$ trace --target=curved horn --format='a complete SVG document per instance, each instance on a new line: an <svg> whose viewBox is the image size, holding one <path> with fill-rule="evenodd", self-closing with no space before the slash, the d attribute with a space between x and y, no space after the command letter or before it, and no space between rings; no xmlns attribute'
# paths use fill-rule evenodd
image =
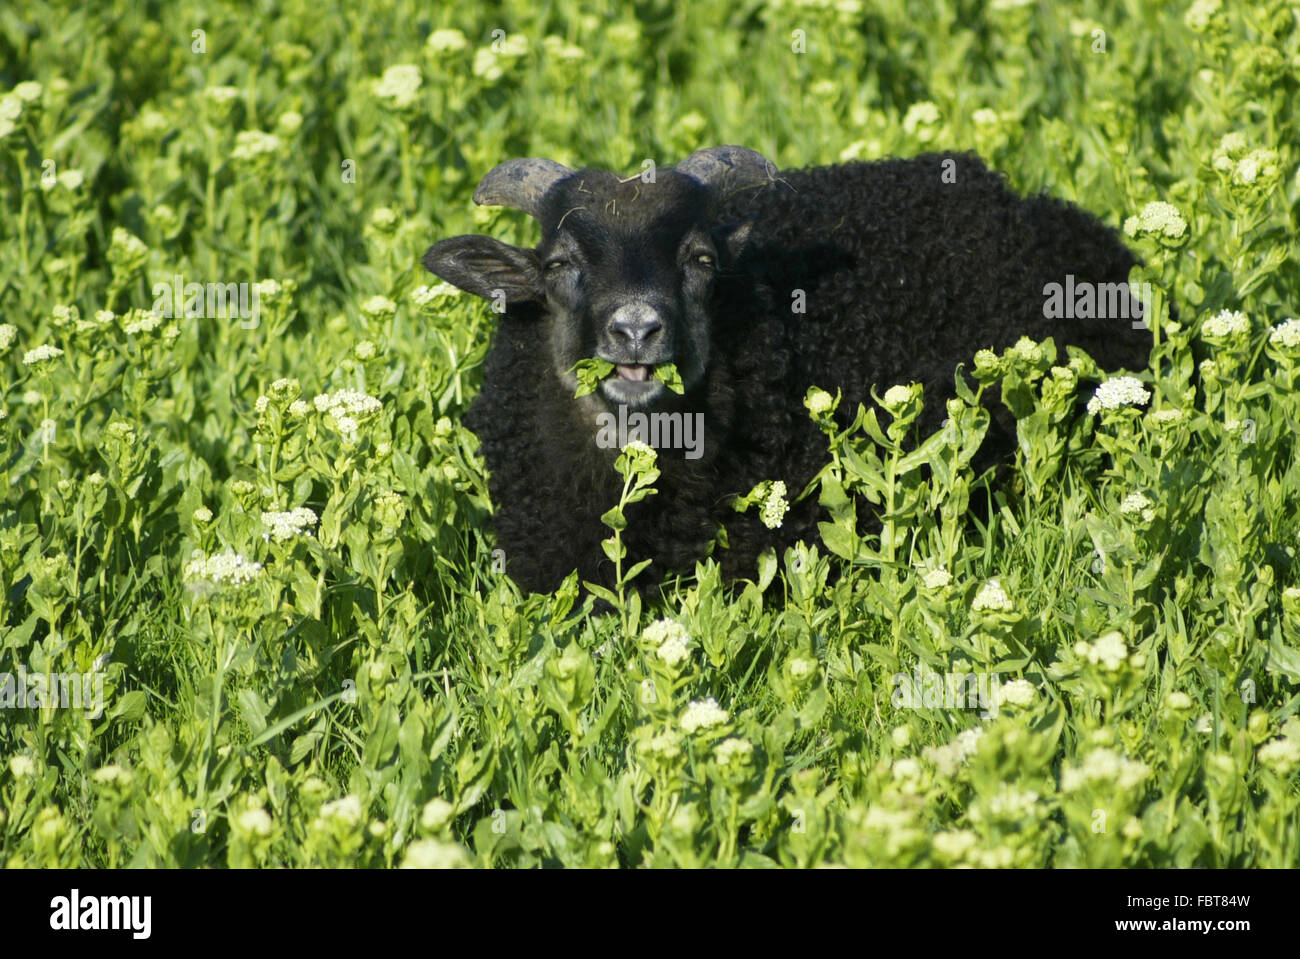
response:
<svg viewBox="0 0 1300 959"><path fill-rule="evenodd" d="M541 158L510 159L498 165L484 176L473 195L474 202L479 205L504 206L519 210L537 218L542 198L554 183L572 172L568 167L553 161Z"/></svg>
<svg viewBox="0 0 1300 959"><path fill-rule="evenodd" d="M763 186L775 180L778 172L775 164L754 150L734 145L698 150L676 165L674 169L693 178L710 187L721 190L726 193L741 189Z"/></svg>

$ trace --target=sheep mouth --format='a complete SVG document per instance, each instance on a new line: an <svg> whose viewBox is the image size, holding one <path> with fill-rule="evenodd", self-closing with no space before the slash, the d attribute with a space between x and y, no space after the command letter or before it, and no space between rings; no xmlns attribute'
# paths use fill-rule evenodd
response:
<svg viewBox="0 0 1300 959"><path fill-rule="evenodd" d="M601 383L600 392L610 403L626 405L630 407L642 407L650 405L662 396L666 391L664 384L652 376L652 367L644 364L616 364L615 368Z"/></svg>

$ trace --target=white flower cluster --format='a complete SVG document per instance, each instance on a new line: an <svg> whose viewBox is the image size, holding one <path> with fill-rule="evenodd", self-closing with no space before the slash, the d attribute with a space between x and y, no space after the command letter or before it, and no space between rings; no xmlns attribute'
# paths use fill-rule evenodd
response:
<svg viewBox="0 0 1300 959"><path fill-rule="evenodd" d="M203 581L219 586L243 586L257 578L262 572L262 564L251 561L232 551L228 551L210 556L206 556L200 551L196 550L184 570L184 578L189 581Z"/></svg>
<svg viewBox="0 0 1300 959"><path fill-rule="evenodd" d="M805 399L805 404L810 413L815 417L822 415L831 411L834 405L834 398L824 390L814 388Z"/></svg>
<svg viewBox="0 0 1300 959"><path fill-rule="evenodd" d="M1230 311L1225 309L1205 321L1202 327L1202 331L1204 335L1217 338L1226 338L1232 336L1246 334L1250 332L1250 323L1248 317L1240 311Z"/></svg>
<svg viewBox="0 0 1300 959"><path fill-rule="evenodd" d="M1144 405L1150 398L1151 394L1137 378L1128 376L1109 378L1098 386L1093 397L1088 401L1087 412L1094 414L1101 410L1113 410L1128 406Z"/></svg>
<svg viewBox="0 0 1300 959"><path fill-rule="evenodd" d="M782 481L778 480L773 482L761 507L760 520L768 529L775 529L781 526L785 515L789 509L789 505L786 499L787 489L786 484Z"/></svg>
<svg viewBox="0 0 1300 959"><path fill-rule="evenodd" d="M382 77L373 84L374 95L389 106L398 109L406 109L414 104L422 82L422 77L418 65L394 65L386 69Z"/></svg>
<svg viewBox="0 0 1300 959"><path fill-rule="evenodd" d="M1290 318L1272 328L1269 337L1269 342L1275 346L1291 350L1300 349L1300 319Z"/></svg>
<svg viewBox="0 0 1300 959"><path fill-rule="evenodd" d="M753 755L753 745L745 740L733 737L725 740L715 748L715 759L721 765L731 765L733 761L742 763L748 761Z"/></svg>
<svg viewBox="0 0 1300 959"><path fill-rule="evenodd" d="M125 322L123 326L124 332L131 335L143 333L151 333L163 323L164 317L160 312L152 310L137 310L131 312L129 321L124 317Z"/></svg>
<svg viewBox="0 0 1300 959"><path fill-rule="evenodd" d="M941 589L949 585L952 580L951 574L945 569L941 567L928 571L923 578L923 584L928 589L934 590Z"/></svg>
<svg viewBox="0 0 1300 959"><path fill-rule="evenodd" d="M63 355L64 351L57 347L48 344L44 344L25 352L23 359L24 364L30 366L38 365L52 360Z"/></svg>
<svg viewBox="0 0 1300 959"><path fill-rule="evenodd" d="M1141 761L1131 760L1108 748L1097 748L1088 753L1080 764L1063 768L1061 779L1062 792L1076 792L1087 786L1095 784L1114 784L1124 791L1132 790L1141 784L1150 774L1150 767Z"/></svg>
<svg viewBox="0 0 1300 959"><path fill-rule="evenodd" d="M407 848L400 869L433 869L470 868L472 864L465 849L457 843L428 838L412 841Z"/></svg>
<svg viewBox="0 0 1300 959"><path fill-rule="evenodd" d="M1120 504L1120 512L1124 515L1131 515L1138 514L1144 522L1150 522L1155 516L1152 501L1143 493L1139 491L1133 491L1126 495Z"/></svg>
<svg viewBox="0 0 1300 959"><path fill-rule="evenodd" d="M324 803L321 807L318 815L321 820L327 821L334 820L348 826L356 826L361 822L364 812L360 799L354 795L348 795L336 800Z"/></svg>
<svg viewBox="0 0 1300 959"><path fill-rule="evenodd" d="M352 443L356 441L359 421L382 410L382 403L377 399L359 391L347 389L343 389L332 393L321 394L315 397L313 402L317 410L333 417L346 442Z"/></svg>
<svg viewBox="0 0 1300 959"><path fill-rule="evenodd" d="M244 811L236 816L234 820L236 831L246 836L252 836L265 837L270 836L273 830L273 822L270 816L260 807L254 807Z"/></svg>
<svg viewBox="0 0 1300 959"><path fill-rule="evenodd" d="M645 639L657 645L657 655L669 665L675 666L688 656L691 638L686 628L673 619L663 618L646 627L643 633Z"/></svg>
<svg viewBox="0 0 1300 959"><path fill-rule="evenodd" d="M310 528L316 525L318 518L314 511L305 507L299 507L289 511L264 511L261 515L262 522L269 527L269 532L264 534L264 538L273 538L277 543L298 536L312 536Z"/></svg>
<svg viewBox="0 0 1300 959"><path fill-rule="evenodd" d="M468 47L468 41L463 32L457 29L437 29L432 32L426 42L432 52L439 53L458 52Z"/></svg>
<svg viewBox="0 0 1300 959"><path fill-rule="evenodd" d="M1027 707L1032 704L1036 691L1034 685L1025 679L1015 679L1002 684L997 687L996 698L998 705L1008 704L1020 707Z"/></svg>
<svg viewBox="0 0 1300 959"><path fill-rule="evenodd" d="M1014 605L998 580L994 578L983 584L978 591L971 605L972 611L1013 611Z"/></svg>
<svg viewBox="0 0 1300 959"><path fill-rule="evenodd" d="M1030 790L1018 790L1004 783L1001 790L986 800L974 804L971 809L971 818L978 822L993 820L1008 822L1022 822L1035 817L1039 796L1037 792Z"/></svg>
<svg viewBox="0 0 1300 959"><path fill-rule="evenodd" d="M1074 647L1075 652L1092 664L1100 664L1106 669L1112 671L1119 669L1128 657L1128 650L1121 632L1113 630L1106 633L1091 643L1081 642Z"/></svg>
<svg viewBox="0 0 1300 959"><path fill-rule="evenodd" d="M374 318L393 315L396 311L396 304L390 299L382 295L373 295L360 304L360 308L362 313L369 317Z"/></svg>
<svg viewBox="0 0 1300 959"><path fill-rule="evenodd" d="M1124 232L1131 237L1141 234L1169 240L1181 239L1187 233L1187 222L1178 209L1167 202L1155 201L1145 205L1136 216L1130 216L1123 225Z"/></svg>
<svg viewBox="0 0 1300 959"><path fill-rule="evenodd" d="M937 747L933 746L926 747L922 753L923 758L935 765L942 776L951 777L966 760L976 752L980 740L985 733L982 727L975 727L962 732L949 744Z"/></svg>
<svg viewBox="0 0 1300 959"><path fill-rule="evenodd" d="M711 698L690 702L681 717L680 724L683 730L688 733L693 733L698 730L720 725L728 721L729 715L727 711L719 707L715 699Z"/></svg>
<svg viewBox="0 0 1300 959"><path fill-rule="evenodd" d="M281 139L275 135L258 130L245 130L237 133L234 146L231 151L231 159L239 161L252 161L278 152L282 145Z"/></svg>
<svg viewBox="0 0 1300 959"><path fill-rule="evenodd" d="M1278 738L1270 741L1261 746L1257 753L1257 758L1262 764L1274 769L1278 772L1284 774L1300 763L1300 743L1290 738Z"/></svg>

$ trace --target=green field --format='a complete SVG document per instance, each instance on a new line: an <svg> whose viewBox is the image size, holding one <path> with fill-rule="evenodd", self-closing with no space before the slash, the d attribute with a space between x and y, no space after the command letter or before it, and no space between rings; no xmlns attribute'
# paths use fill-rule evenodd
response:
<svg viewBox="0 0 1300 959"><path fill-rule="evenodd" d="M1300 352L1300 10L1288 2L732 0L459 4L106 0L84 5L19 0L0 9L0 828L0 865L27 866L815 866L1287 866L1300 861ZM756 148L784 168L973 148L1023 192L1045 189L1124 229L1156 294L1151 365L1138 383L1103 388L1085 417L1068 415L1107 375L1048 342L970 357L962 378L974 391L997 383L1020 424L1015 469L995 479L970 471L981 414L968 396L951 404L949 436L902 445L918 405L898 392L848 435L829 427L822 539L763 562L756 583L722 584L714 561L601 615L572 579L554 595L521 597L495 558L484 468L461 417L477 389L496 314L423 271L418 259L435 239L473 231L531 246L537 227L520 213L472 206L477 180L502 159L529 155L632 173L728 142ZM853 511L883 511L881 534L859 538ZM258 306L221 310L232 290ZM932 676L964 682L957 698Z"/></svg>

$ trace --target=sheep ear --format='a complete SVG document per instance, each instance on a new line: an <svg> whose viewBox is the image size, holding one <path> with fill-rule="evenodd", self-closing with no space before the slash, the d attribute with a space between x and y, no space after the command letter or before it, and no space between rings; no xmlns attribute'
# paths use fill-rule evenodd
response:
<svg viewBox="0 0 1300 959"><path fill-rule="evenodd" d="M750 241L755 220L755 216L751 215L742 220L715 228L713 234L715 244L725 250L732 261L737 260Z"/></svg>
<svg viewBox="0 0 1300 959"><path fill-rule="evenodd" d="M478 235L463 235L439 241L429 248L422 260L423 265L431 272L457 287L487 300L498 300L503 296L507 304L542 300L541 270L535 251L510 245L490 237Z"/></svg>

